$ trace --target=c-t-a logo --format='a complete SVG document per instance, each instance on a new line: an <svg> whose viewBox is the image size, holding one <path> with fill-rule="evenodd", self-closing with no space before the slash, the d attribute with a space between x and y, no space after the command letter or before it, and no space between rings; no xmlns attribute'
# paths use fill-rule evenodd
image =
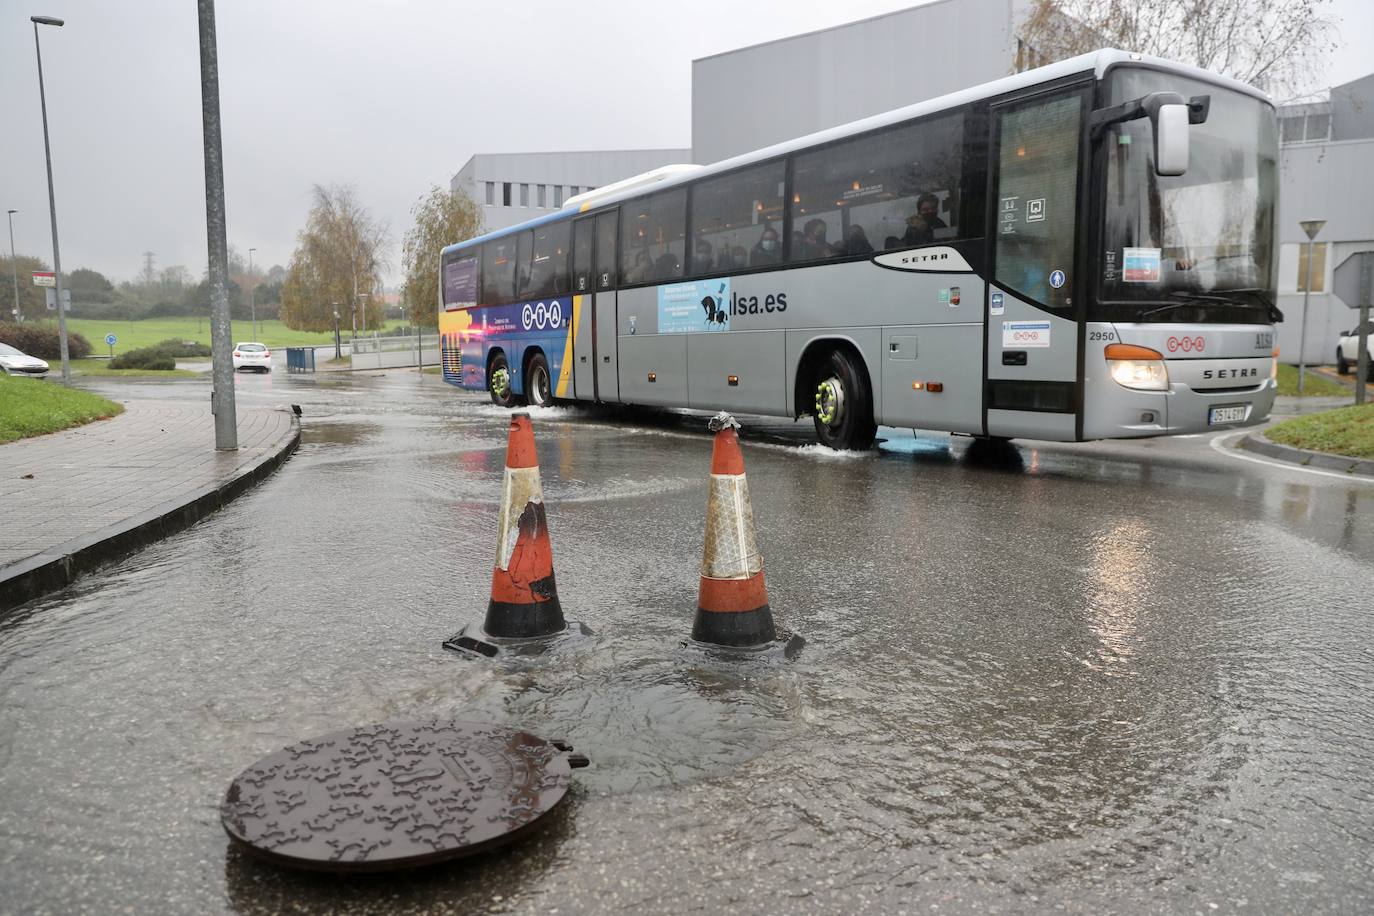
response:
<svg viewBox="0 0 1374 916"><path fill-rule="evenodd" d="M561 303L555 301L548 303L541 302L524 305L521 314L523 330L537 330L556 329L562 326L563 316Z"/></svg>

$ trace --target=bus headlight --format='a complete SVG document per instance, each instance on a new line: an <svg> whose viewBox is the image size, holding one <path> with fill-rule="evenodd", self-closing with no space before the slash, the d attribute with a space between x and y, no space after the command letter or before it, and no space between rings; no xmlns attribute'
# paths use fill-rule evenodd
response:
<svg viewBox="0 0 1374 916"><path fill-rule="evenodd" d="M1162 354L1149 348L1124 344L1110 344L1104 350L1111 376L1116 383L1131 389L1165 391L1169 389L1168 373Z"/></svg>

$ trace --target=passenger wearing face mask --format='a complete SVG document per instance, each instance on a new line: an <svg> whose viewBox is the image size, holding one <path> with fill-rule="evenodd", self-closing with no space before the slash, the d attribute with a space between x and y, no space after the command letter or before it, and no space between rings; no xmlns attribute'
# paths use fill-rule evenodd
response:
<svg viewBox="0 0 1374 916"><path fill-rule="evenodd" d="M778 232L772 227L768 225L763 231L759 240L752 248L749 255L749 266L753 267L781 263L781 240Z"/></svg>

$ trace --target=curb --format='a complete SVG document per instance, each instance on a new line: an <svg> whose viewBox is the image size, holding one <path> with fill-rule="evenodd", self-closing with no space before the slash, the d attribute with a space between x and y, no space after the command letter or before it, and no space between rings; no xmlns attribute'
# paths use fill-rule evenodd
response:
<svg viewBox="0 0 1374 916"><path fill-rule="evenodd" d="M275 452L263 456L229 480L203 488L184 500L169 502L95 532L54 546L40 553L0 569L0 614L24 603L67 586L84 574L103 564L119 559L153 542L187 528L216 511L266 477L284 462L298 447L301 434L299 417L292 416L292 433Z"/></svg>
<svg viewBox="0 0 1374 916"><path fill-rule="evenodd" d="M1240 442L1240 447L1286 463L1367 477L1374 478L1374 460L1342 456L1292 447L1273 442L1262 435L1248 434Z"/></svg>

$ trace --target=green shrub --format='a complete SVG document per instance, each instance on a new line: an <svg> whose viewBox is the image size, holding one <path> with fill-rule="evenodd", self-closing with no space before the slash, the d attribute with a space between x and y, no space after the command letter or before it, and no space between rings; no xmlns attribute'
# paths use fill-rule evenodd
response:
<svg viewBox="0 0 1374 916"><path fill-rule="evenodd" d="M207 345L198 342L169 338L158 343L149 348L159 350L174 358L211 357L211 348Z"/></svg>
<svg viewBox="0 0 1374 916"><path fill-rule="evenodd" d="M148 347L131 350L116 357L107 364L110 369L175 370L175 358L166 352L156 347Z"/></svg>
<svg viewBox="0 0 1374 916"><path fill-rule="evenodd" d="M32 356L50 361L60 360L60 350L59 331L57 325L30 321L21 324L8 322L0 323L0 341L16 348ZM68 332L68 358L78 359L90 356L92 349L90 343L80 334Z"/></svg>

